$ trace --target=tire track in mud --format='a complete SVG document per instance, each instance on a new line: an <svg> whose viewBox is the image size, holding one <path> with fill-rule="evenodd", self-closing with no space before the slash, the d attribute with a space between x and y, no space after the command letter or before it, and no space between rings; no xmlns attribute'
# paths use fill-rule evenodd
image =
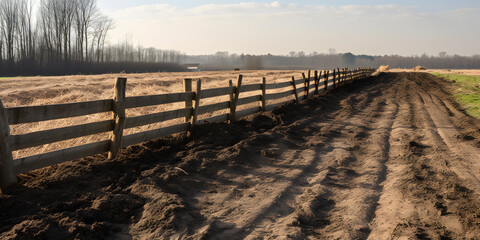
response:
<svg viewBox="0 0 480 240"><path fill-rule="evenodd" d="M337 119L325 121L316 117L298 121L281 129L276 128L275 132L285 132L284 142L287 139L296 139L296 143L292 144L296 155L307 156L305 161L289 157L285 157L285 155L293 155L283 153L282 159L275 164L283 164L286 162L297 162L296 164L305 166L300 170L295 173L294 177L290 176L289 183L285 185L278 184L277 190L281 190L273 194L274 198L270 197L268 204L261 207L262 211L235 227L230 223L230 228L224 229L220 234L218 230L210 229L208 236L219 239L223 236L243 236L246 238L253 238L257 236L268 236L275 237L279 235L300 236L302 229L297 226L299 225L303 227L305 219L314 218L314 213L309 209L298 209L295 198L299 196L304 199L312 199L317 202L319 198L326 198L320 194L308 194L308 196L302 195L306 186L311 192L313 188L309 186L315 185L315 181L320 182L326 177L326 172L330 172L334 170L335 166L334 162L324 161L318 157L324 153L332 155L336 155L338 147L332 146L331 142L340 144L344 148L345 137L340 131L350 124L347 120L347 116L343 116L341 119ZM376 96L369 92L365 98L362 96L357 108L365 108L369 107L369 112L373 112L370 105L372 101ZM351 97L341 102L357 102ZM298 154L298 147L307 149ZM253 186L252 190L261 189L261 187ZM313 201L307 201L303 206L310 204ZM240 195L246 195L253 191L248 191ZM264 146L262 148L271 149L271 146ZM326 133L322 132L318 129L326 129ZM262 171L262 168L256 168L255 171ZM379 105L382 107L385 105L382 101ZM272 187L276 183L270 183ZM283 229L283 231L278 232L279 229ZM322 120L324 123L317 123ZM373 115L378 113L370 113ZM330 144L322 144L325 142ZM376 106L373 108L380 108Z"/></svg>
<svg viewBox="0 0 480 240"><path fill-rule="evenodd" d="M406 78L402 86L408 94L406 98L400 99L405 108L401 108L400 115L405 115L408 121L398 121L394 125L395 130L392 135L390 143L392 147L391 162L387 165L389 170L373 227L374 231L370 235L371 239L425 238L430 239L472 239L478 236L478 217L472 215L472 210L478 210L479 203L472 191L466 187L466 183L459 178L458 171L454 170L451 163L459 158L453 154L451 146L447 146L440 135L440 128L431 117L430 112L433 107L441 110L440 106L433 106L426 98L427 90L415 87L415 91L408 91L410 84L419 78L410 79ZM442 113L445 122L446 116L452 116L451 112L446 111ZM406 125L406 128L397 128L398 125ZM446 125L450 130L455 127Z"/></svg>
<svg viewBox="0 0 480 240"><path fill-rule="evenodd" d="M392 118L395 117L397 110L396 104L388 104L388 99L383 95L377 97L378 105L370 114L364 115L360 114L362 124L354 124L360 119L352 118L348 120L351 124L358 126L347 130L353 133L352 136L346 134L349 148L347 161L341 161L336 165L329 169L330 172L323 183L332 194L329 199L333 201L334 207L328 212L327 217L329 224L315 230L318 237L330 239L361 239L366 237L369 233L370 229L368 224L373 217L379 196L380 185L385 178L385 163L388 159L389 146L385 142L388 138L390 133Z"/></svg>
<svg viewBox="0 0 480 240"><path fill-rule="evenodd" d="M315 124L317 128L326 129L321 135L327 135L327 146L323 145L316 148L316 158L311 167L310 171L302 176L300 181L291 189L284 199L276 204L278 210L271 211L269 218L275 220L275 222L264 221L257 224L256 229L249 233L248 238L253 239L268 236L274 238L278 237L278 229L285 229L289 237L303 238L309 235L320 236L316 229L325 226L342 223L330 220L332 212L337 212L335 200L339 194L334 188L343 189L355 184L363 184L355 181L357 175L362 173L356 173L353 164L360 165L353 153L358 146L355 142L351 143L351 139L367 138L365 126L375 117L379 117L377 112L382 112L385 105L385 100L370 92L361 97L361 102L354 101L360 96L351 97L341 103L343 110L346 104L353 111L349 111L348 117L344 115L333 120L334 125L328 123L328 127ZM289 205L292 210L286 214L279 214L279 209L285 205ZM343 183L342 178L350 182ZM312 136L313 139L318 139L318 136Z"/></svg>

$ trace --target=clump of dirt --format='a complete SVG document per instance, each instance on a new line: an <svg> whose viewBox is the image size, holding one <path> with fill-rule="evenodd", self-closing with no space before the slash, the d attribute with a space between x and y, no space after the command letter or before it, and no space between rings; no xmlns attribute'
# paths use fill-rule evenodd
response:
<svg viewBox="0 0 480 240"><path fill-rule="evenodd" d="M419 65L419 66L414 67L413 70L415 71L419 71L426 70L426 68L422 66Z"/></svg>
<svg viewBox="0 0 480 240"><path fill-rule="evenodd" d="M390 66L388 65L381 65L378 70L378 71L383 72L388 72L390 68Z"/></svg>
<svg viewBox="0 0 480 240"><path fill-rule="evenodd" d="M268 116L264 115L257 115L252 118L252 125L257 131L266 130L272 129L277 124L274 119Z"/></svg>

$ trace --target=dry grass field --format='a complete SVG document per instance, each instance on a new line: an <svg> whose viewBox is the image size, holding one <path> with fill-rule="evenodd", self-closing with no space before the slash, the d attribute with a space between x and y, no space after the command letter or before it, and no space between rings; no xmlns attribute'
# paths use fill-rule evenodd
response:
<svg viewBox="0 0 480 240"><path fill-rule="evenodd" d="M46 77L30 77L0 78L0 99L5 107L11 107L54 104L106 99L111 99L113 95L113 87L116 77L127 77L127 97L179 92L183 92L183 78L202 79L202 89L221 87L227 87L231 79L235 85L239 74L244 75L243 84L260 83L263 76L267 78L267 83L290 81L292 76L296 78L301 78L304 71L218 71L214 72L153 73L131 74L76 75L70 76ZM111 115L106 113L79 117L25 124L11 126L11 134L19 134L92 122L110 119ZM18 158L97 141L108 139L110 133L104 133L35 147L14 152L14 158ZM127 117L135 116L175 109L183 107L183 103L175 103L127 110ZM126 135L180 122L182 118L169 121L125 130ZM228 100L227 97L203 99L200 103L203 105ZM254 94L259 94L259 91L245 93L239 97L244 97ZM239 110L251 107L251 105L240 106ZM217 115L227 111L223 110L211 114ZM212 115L205 114L200 118L206 118ZM194 91L197 85L193 84ZM273 101L266 104L275 103Z"/></svg>

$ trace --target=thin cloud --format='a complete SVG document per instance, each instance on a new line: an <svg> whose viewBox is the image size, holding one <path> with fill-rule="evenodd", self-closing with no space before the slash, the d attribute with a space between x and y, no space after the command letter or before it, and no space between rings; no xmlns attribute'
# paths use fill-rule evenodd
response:
<svg viewBox="0 0 480 240"><path fill-rule="evenodd" d="M117 23L116 36L120 38L126 34L131 34L135 40L149 46L182 50L192 54L211 53L220 50L241 53L287 53L293 49L303 49L307 51L319 51L333 47L340 51L351 51L378 54L390 53L394 49L401 54L420 54L424 52L436 54L439 48L466 55L478 48L473 42L480 40L480 34L472 31L474 23L480 22L479 9L468 8L434 12L426 11L415 5L408 6L395 4L367 5L347 5L339 6L291 4L274 1L269 3L244 2L229 4L209 4L188 8L167 4L146 5L122 9L111 14ZM457 36L470 36L468 40L458 43L458 37L451 36L453 31ZM355 41L350 37L355 34Z"/></svg>

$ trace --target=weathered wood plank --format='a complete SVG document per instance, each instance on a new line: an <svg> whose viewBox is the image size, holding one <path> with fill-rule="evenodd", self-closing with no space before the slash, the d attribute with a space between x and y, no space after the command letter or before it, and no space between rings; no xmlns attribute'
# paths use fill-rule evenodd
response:
<svg viewBox="0 0 480 240"><path fill-rule="evenodd" d="M236 121L235 120L236 110L237 104L239 97L239 95L241 91L243 75L240 75L238 76L237 85L235 89L235 93L233 101L231 101L229 118L230 122Z"/></svg>
<svg viewBox="0 0 480 240"><path fill-rule="evenodd" d="M261 90L261 84L249 84L245 85L243 85L242 84L241 93L248 92L252 91Z"/></svg>
<svg viewBox="0 0 480 240"><path fill-rule="evenodd" d="M295 81L295 79L292 75L292 79L291 84L293 87L294 94L295 98L295 102L298 103L299 101L298 94Z"/></svg>
<svg viewBox="0 0 480 240"><path fill-rule="evenodd" d="M232 104L234 100L235 89L236 90L234 86L233 88L233 84L232 80L229 80L229 85L232 89L232 90L229 95L229 99L230 109L232 106Z"/></svg>
<svg viewBox="0 0 480 240"><path fill-rule="evenodd" d="M329 75L328 71L324 71L324 82L323 80L324 86L324 90L328 90L328 83Z"/></svg>
<svg viewBox="0 0 480 240"><path fill-rule="evenodd" d="M272 89L283 88L291 86L293 84L290 82L281 82L279 83L274 83L266 84L266 89Z"/></svg>
<svg viewBox="0 0 480 240"><path fill-rule="evenodd" d="M293 90L289 90L287 91L278 93L274 93L268 94L266 96L266 100L271 100L287 97L295 95L294 91Z"/></svg>
<svg viewBox="0 0 480 240"><path fill-rule="evenodd" d="M305 91L304 95L304 99L308 98L309 94L309 78L308 78L304 75L306 74L302 72L302 76L305 80L304 87Z"/></svg>
<svg viewBox="0 0 480 240"><path fill-rule="evenodd" d="M332 77L333 83L333 88L339 87L338 86L338 84L336 82L336 69L333 69L333 79Z"/></svg>
<svg viewBox="0 0 480 240"><path fill-rule="evenodd" d="M261 104L262 110L265 111L266 107L266 79L264 76L262 79L262 87Z"/></svg>
<svg viewBox="0 0 480 240"><path fill-rule="evenodd" d="M253 108L247 109L239 111L236 114L236 116L239 118L247 116L261 111L261 107L255 107Z"/></svg>
<svg viewBox="0 0 480 240"><path fill-rule="evenodd" d="M125 108L128 109L133 108L150 106L157 105L187 101L194 99L196 93L192 92L184 92L182 93L172 93L156 95L141 96L127 97L125 101Z"/></svg>
<svg viewBox="0 0 480 240"><path fill-rule="evenodd" d="M124 135L123 147L133 145L147 141L162 137L169 136L176 133L184 132L188 130L190 126L190 123L183 123L175 125L174 125L157 129L137 133L125 136Z"/></svg>
<svg viewBox="0 0 480 240"><path fill-rule="evenodd" d="M184 79L184 92L187 93L191 92L193 91L192 84L192 79ZM193 98L189 98L188 100L185 100L184 106L186 110L187 109L193 108ZM187 111L184 120L184 122L190 122L190 120L192 116L192 111L190 110L191 111ZM128 123L128 120L127 121Z"/></svg>
<svg viewBox="0 0 480 240"><path fill-rule="evenodd" d="M74 117L105 112L113 111L113 99L106 99L104 100L100 100L83 102L60 104L33 106L6 108L6 112L9 124L18 124L51 120L65 118Z"/></svg>
<svg viewBox="0 0 480 240"><path fill-rule="evenodd" d="M14 160L13 163L15 169L15 173L18 174L24 173L33 170L69 161L97 154L106 152L110 149L111 141L109 140L104 140L104 141L92 143L60 150L27 157Z"/></svg>
<svg viewBox="0 0 480 240"><path fill-rule="evenodd" d="M0 100L0 191L5 194L13 186L17 183L17 181L14 170L12 152L10 145L9 139L10 131L7 114L2 102Z"/></svg>
<svg viewBox="0 0 480 240"><path fill-rule="evenodd" d="M229 117L229 114L222 114L220 115L211 117L203 119L198 120L197 124L213 123L218 122L224 122L228 121Z"/></svg>
<svg viewBox="0 0 480 240"><path fill-rule="evenodd" d="M115 158L120 150L121 146L121 143L123 139L123 132L125 125L126 118L125 107L125 100L126 84L127 78L117 78L114 90L115 90L114 97L113 114L114 126L113 133L111 139L111 147L108 156L109 160Z"/></svg>
<svg viewBox="0 0 480 240"><path fill-rule="evenodd" d="M255 95L253 96L246 97L242 98L239 98L237 102L237 106L248 104L256 102L262 101L262 96L260 95Z"/></svg>
<svg viewBox="0 0 480 240"><path fill-rule="evenodd" d="M203 92L201 88L201 79L198 79L197 82L195 98L195 102L194 106L191 120L190 124L190 128L193 128L196 122L197 122L199 106L200 106L200 102Z"/></svg>
<svg viewBox="0 0 480 240"><path fill-rule="evenodd" d="M84 124L66 127L58 128L35 132L19 135L10 135L10 141L11 147L13 151L42 145L71 139L105 132L114 130L114 120L106 120L104 121Z"/></svg>
<svg viewBox="0 0 480 240"><path fill-rule="evenodd" d="M337 81L340 87L341 86L343 85L342 76L342 70L339 68L337 68L337 76L338 80Z"/></svg>
<svg viewBox="0 0 480 240"><path fill-rule="evenodd" d="M311 79L312 81L311 76L311 70L308 70L307 80L306 83L307 81L306 87L307 99L309 95L310 93L310 91Z"/></svg>
<svg viewBox="0 0 480 240"><path fill-rule="evenodd" d="M125 125L125 129L142 126L155 123L162 122L174 119L183 117L187 115L191 115L193 110L193 108L191 107L187 109L181 109L162 112L145 115L132 117L127 118Z"/></svg>
<svg viewBox="0 0 480 240"><path fill-rule="evenodd" d="M208 98L221 96L229 94L232 90L232 88L230 87L224 87L222 88L204 89L202 91L202 97L203 99Z"/></svg>
<svg viewBox="0 0 480 240"><path fill-rule="evenodd" d="M230 108L230 101L224 101L226 102L221 102L208 105L200 106L197 113L199 115L212 112L221 110L225 109Z"/></svg>

